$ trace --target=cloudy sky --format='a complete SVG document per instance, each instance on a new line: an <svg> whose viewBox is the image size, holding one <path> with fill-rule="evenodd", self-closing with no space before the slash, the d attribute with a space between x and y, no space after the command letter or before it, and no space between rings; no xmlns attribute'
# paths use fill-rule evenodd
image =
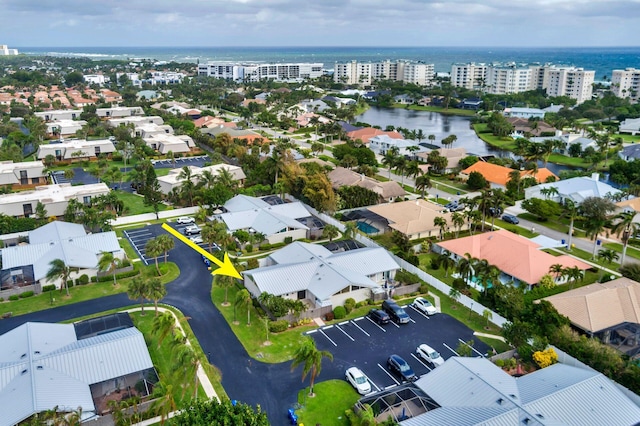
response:
<svg viewBox="0 0 640 426"><path fill-rule="evenodd" d="M0 43L13 46L338 46L636 46L640 44L638 33L640 26L640 0L55 0L0 0Z"/></svg>

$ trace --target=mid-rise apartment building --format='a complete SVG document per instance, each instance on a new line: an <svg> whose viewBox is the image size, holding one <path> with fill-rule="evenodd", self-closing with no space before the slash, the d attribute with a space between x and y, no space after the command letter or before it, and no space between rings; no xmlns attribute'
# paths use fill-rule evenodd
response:
<svg viewBox="0 0 640 426"><path fill-rule="evenodd" d="M18 55L18 49L9 49L8 45L0 45L0 56L5 56Z"/></svg>
<svg viewBox="0 0 640 426"><path fill-rule="evenodd" d="M560 67L547 64L543 65L491 64L481 64L469 63L467 64L453 64L451 74L451 82L453 86L465 88L471 90L480 90L487 93L501 95L540 89L545 89L549 97L566 96L576 99L578 104L590 99L592 95L592 85L594 81L595 71L587 71L582 68L570 67Z"/></svg>
<svg viewBox="0 0 640 426"><path fill-rule="evenodd" d="M259 81L265 79L281 81L299 81L321 77L323 74L323 63L282 63L260 64L241 64L229 63L209 62L208 64L198 64L198 75L224 79L230 79L236 81Z"/></svg>
<svg viewBox="0 0 640 426"><path fill-rule="evenodd" d="M638 102L640 98L640 69L630 68L623 70L613 70L611 80L611 90L615 96L622 98L628 98L633 102Z"/></svg>
<svg viewBox="0 0 640 426"><path fill-rule="evenodd" d="M334 70L334 81L349 84L355 84L366 85L370 84L375 80L381 79L406 82L425 86L431 84L435 76L434 65L420 62L398 61L392 61L388 60L379 62L359 62L354 60L349 62L339 63L335 63Z"/></svg>

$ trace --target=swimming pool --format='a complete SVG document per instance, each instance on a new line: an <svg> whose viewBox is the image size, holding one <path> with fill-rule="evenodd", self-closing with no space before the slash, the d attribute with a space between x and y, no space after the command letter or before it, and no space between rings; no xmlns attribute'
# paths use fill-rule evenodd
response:
<svg viewBox="0 0 640 426"><path fill-rule="evenodd" d="M377 228L365 222L357 222L357 228L363 232L367 234L376 234L380 232Z"/></svg>

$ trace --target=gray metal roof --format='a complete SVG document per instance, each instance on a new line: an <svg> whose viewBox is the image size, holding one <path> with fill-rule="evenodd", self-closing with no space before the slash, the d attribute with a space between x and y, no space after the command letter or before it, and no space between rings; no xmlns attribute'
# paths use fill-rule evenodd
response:
<svg viewBox="0 0 640 426"><path fill-rule="evenodd" d="M47 243L51 241L57 241L76 237L85 236L86 232L83 225L60 221L54 221L29 232L29 244L36 244Z"/></svg>
<svg viewBox="0 0 640 426"><path fill-rule="evenodd" d="M220 217L230 231L234 231L242 229L252 229L267 236L281 232L289 228L296 229L308 229L308 227L288 216L276 213L269 208L254 210L248 210L222 214Z"/></svg>
<svg viewBox="0 0 640 426"><path fill-rule="evenodd" d="M143 336L136 328L129 328L77 341L74 326L70 324L26 323L0 336L0 425L13 425L34 414L57 406L64 409L74 410L81 406L84 412L95 411L89 385L103 381L148 369L153 367Z"/></svg>
<svg viewBox="0 0 640 426"><path fill-rule="evenodd" d="M258 208L264 208L269 206L269 204L259 198L247 196L241 194L237 195L229 200L223 205L225 209L230 212L234 212L248 210Z"/></svg>
<svg viewBox="0 0 640 426"><path fill-rule="evenodd" d="M121 251L115 232L108 232L54 239L57 235L53 231L49 240L43 240L47 235L39 235L35 241L45 241L41 243L9 247L2 250L2 266L4 270L33 265L35 281L45 278L50 266L50 262L55 259L62 259L66 265L83 269L88 268L96 268L101 252L110 252L115 253ZM62 228L53 228L58 232Z"/></svg>
<svg viewBox="0 0 640 426"><path fill-rule="evenodd" d="M402 422L402 426L422 426L438 424L507 426L519 424L538 425L600 425L604 424L635 425L640 421L640 407L628 398L607 378L598 372L562 364L556 364L518 378L510 376L485 358L466 358L452 357L441 366L416 381L416 385L432 398L441 407Z"/></svg>
<svg viewBox="0 0 640 426"><path fill-rule="evenodd" d="M359 249L335 254L321 246L308 243L296 242L270 255L270 259L278 264L271 266L245 271L244 274L249 275L262 293L267 292L274 295L282 295L308 289L318 300L327 300L333 295L351 284L363 287L375 288L380 285L367 277L384 271L397 270L399 266L385 249Z"/></svg>

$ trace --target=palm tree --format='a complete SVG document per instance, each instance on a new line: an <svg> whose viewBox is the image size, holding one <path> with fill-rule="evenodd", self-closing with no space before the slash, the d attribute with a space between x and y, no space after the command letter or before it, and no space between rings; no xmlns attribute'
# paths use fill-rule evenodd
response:
<svg viewBox="0 0 640 426"><path fill-rule="evenodd" d="M411 161L407 164L406 169L406 175L411 178L412 177L414 178L421 174L422 172L417 161Z"/></svg>
<svg viewBox="0 0 640 426"><path fill-rule="evenodd" d="M198 377L197 373L200 365L200 361L191 346L181 345L176 348L175 359L177 366L175 374L176 373L180 378L193 376L195 378L194 391L194 399L197 399L198 385ZM187 386L183 384L183 390L182 395L184 396Z"/></svg>
<svg viewBox="0 0 640 426"><path fill-rule="evenodd" d="M448 270L455 266L455 261L451 258L451 254L448 250L444 250L438 257L439 257L440 264L443 269L444 269L445 273L445 277L448 277Z"/></svg>
<svg viewBox="0 0 640 426"><path fill-rule="evenodd" d="M310 391L309 396L314 396L313 389L315 378L320 374L322 366L322 359L326 357L332 361L334 356L328 351L322 351L318 350L314 340L309 337L305 337L301 345L295 352L291 367L292 371L300 365L303 365L302 378L303 382L308 374L310 377Z"/></svg>
<svg viewBox="0 0 640 426"><path fill-rule="evenodd" d="M564 276L565 272L564 266L561 264L558 263L551 265L548 272L555 275L556 279L556 281L560 280L561 277Z"/></svg>
<svg viewBox="0 0 640 426"><path fill-rule="evenodd" d="M154 318L152 326L152 334L157 335L158 341L158 349L163 341L168 335L172 334L177 327L176 319L171 312L166 311L157 316Z"/></svg>
<svg viewBox="0 0 640 426"><path fill-rule="evenodd" d="M173 412L177 410L177 404L174 397L173 385L168 383L165 378L161 378L159 384L154 387L154 394L159 394L160 396L155 401L152 406L152 410L161 417L161 425L164 425L165 421L168 417L169 413Z"/></svg>
<svg viewBox="0 0 640 426"><path fill-rule="evenodd" d="M140 277L136 277L129 283L127 292L129 299L134 300L140 299L141 309L141 315L144 315L144 299L148 297L149 293L149 281Z"/></svg>
<svg viewBox="0 0 640 426"><path fill-rule="evenodd" d="M635 211L631 212L625 212L620 213L614 217L615 222L612 228L612 232L622 239L623 247L622 255L620 265L624 264L626 257L626 253L628 245L629 239L638 233L640 225L636 222L634 220L637 214Z"/></svg>
<svg viewBox="0 0 640 426"><path fill-rule="evenodd" d="M572 240L574 224L574 221L580 217L578 205L571 200L566 199L563 204L564 208L562 216L570 218L568 237L567 251L571 251L572 247Z"/></svg>
<svg viewBox="0 0 640 426"><path fill-rule="evenodd" d="M345 222L345 227L343 232L343 236L348 239L353 239L358 228L357 227L357 223L354 221L350 221L346 223Z"/></svg>
<svg viewBox="0 0 640 426"><path fill-rule="evenodd" d="M466 284L474 274L474 265L477 261L477 259L472 257L469 253L465 253L465 255L459 259L457 264L456 269L458 273L465 282Z"/></svg>
<svg viewBox="0 0 640 426"><path fill-rule="evenodd" d="M117 269L121 262L121 261L110 252L102 252L98 262L98 270L107 273L111 272L113 275L113 285L116 286L116 273Z"/></svg>
<svg viewBox="0 0 640 426"><path fill-rule="evenodd" d="M251 300L251 296L249 292L246 288L242 288L236 295L235 302L235 306L240 307L247 307L247 325L250 325L250 314Z"/></svg>
<svg viewBox="0 0 640 426"><path fill-rule="evenodd" d="M392 168L393 168L396 162L396 159L397 155L391 149L386 152L381 161L382 165L388 168L388 172L389 174L388 178L391 179L390 175L391 175Z"/></svg>
<svg viewBox="0 0 640 426"><path fill-rule="evenodd" d="M596 259L596 252L598 245L598 236L605 231L609 224L609 222L606 218L592 217L585 221L584 228L586 236L594 240L592 255L592 259Z"/></svg>
<svg viewBox="0 0 640 426"><path fill-rule="evenodd" d="M177 177L178 180L182 182L180 185L180 191L181 195L186 194L189 200L189 206L193 206L193 194L195 186L192 180L193 175L191 170L188 166L184 166L181 170Z"/></svg>
<svg viewBox="0 0 640 426"><path fill-rule="evenodd" d="M329 238L330 243L331 242L333 238L337 237L340 233L338 228L334 225L328 224L324 227L322 234L322 238Z"/></svg>
<svg viewBox="0 0 640 426"><path fill-rule="evenodd" d="M214 282L220 287L225 289L225 298L223 304L223 306L227 306L229 305L227 296L228 292L228 288L235 284L235 278L231 277L232 276L220 275L215 275L214 278Z"/></svg>
<svg viewBox="0 0 640 426"><path fill-rule="evenodd" d="M415 181L415 187L416 189L421 191L421 195L423 199L425 195L425 190L432 187L431 180L430 182L430 177L426 174L422 174L418 176L417 177Z"/></svg>
<svg viewBox="0 0 640 426"><path fill-rule="evenodd" d="M67 282L73 269L66 265L64 261L60 259L54 259L49 263L50 267L46 275L47 282L55 281L59 279L62 281L62 286L61 284L60 290L61 292L63 287L65 287L67 296L69 296L69 291Z"/></svg>
<svg viewBox="0 0 640 426"><path fill-rule="evenodd" d="M438 217L435 217L433 222L435 227L439 227L439 232L440 240L443 240L444 236L444 233L448 225L447 220L442 217L436 216Z"/></svg>
<svg viewBox="0 0 640 426"><path fill-rule="evenodd" d="M603 249L598 251L597 259L605 263L610 266L613 262L619 259L619 255L618 254L615 250L611 249ZM604 270L602 270L600 280L602 280L602 275L604 274Z"/></svg>
<svg viewBox="0 0 640 426"><path fill-rule="evenodd" d="M154 301L155 310L155 314L156 318L158 314L158 301L166 296L167 292L165 287L162 283L159 278L151 278L148 282L148 298Z"/></svg>
<svg viewBox="0 0 640 426"><path fill-rule="evenodd" d="M175 240L171 235L167 234L163 234L155 238L160 248L164 253L164 263L167 263L168 252L174 248L175 244Z"/></svg>
<svg viewBox="0 0 640 426"><path fill-rule="evenodd" d="M449 297L450 297L457 303L461 295L460 291L457 289L453 287L451 287L449 293Z"/></svg>
<svg viewBox="0 0 640 426"><path fill-rule="evenodd" d="M486 220L486 214L490 207L492 203L492 190L482 190L480 195L474 199L476 200L479 209L482 213L482 219L481 232L484 232L484 228Z"/></svg>
<svg viewBox="0 0 640 426"><path fill-rule="evenodd" d="M563 275L567 276L568 281L571 283L570 289L573 289L574 284L578 282L578 281L582 281L584 278L583 274L579 267L575 266L574 267L568 268L565 269L565 274Z"/></svg>
<svg viewBox="0 0 640 426"><path fill-rule="evenodd" d="M459 236L460 231L465 222L465 219L463 215L459 212L453 212L451 216L451 221L456 230L456 238L460 237Z"/></svg>
<svg viewBox="0 0 640 426"><path fill-rule="evenodd" d="M161 274L159 268L158 262L158 258L164 251L163 247L159 244L158 238L154 238L150 240L145 244L145 255L154 258L157 272L158 276Z"/></svg>
<svg viewBox="0 0 640 426"><path fill-rule="evenodd" d="M494 210L494 214L492 214L492 218L491 229L494 230L495 218L497 216L498 212L502 211L503 205L506 200L506 195L502 189L493 189L490 201L490 205Z"/></svg>

